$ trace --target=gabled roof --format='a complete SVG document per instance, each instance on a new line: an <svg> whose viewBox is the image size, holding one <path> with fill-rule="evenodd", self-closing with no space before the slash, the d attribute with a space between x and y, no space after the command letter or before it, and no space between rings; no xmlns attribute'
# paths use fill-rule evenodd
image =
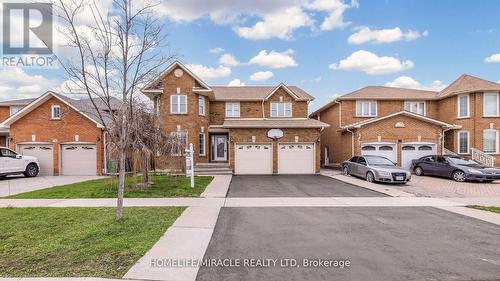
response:
<svg viewBox="0 0 500 281"><path fill-rule="evenodd" d="M300 118L300 119L295 118L281 119L270 118L268 119L259 118L255 119L226 119L221 127L226 128L325 128L331 126L315 119Z"/></svg>
<svg viewBox="0 0 500 281"><path fill-rule="evenodd" d="M265 98L265 100L267 100L275 93L280 89L284 89L285 91L286 92L296 100L301 98L296 94L289 88L284 84L282 83L280 83L277 87L272 90Z"/></svg>
<svg viewBox="0 0 500 281"><path fill-rule="evenodd" d="M35 98L26 98L28 99L24 99L10 100L0 101L0 106L15 106L19 105L20 106L27 105L37 99Z"/></svg>
<svg viewBox="0 0 500 281"><path fill-rule="evenodd" d="M396 116L400 115L404 115L413 118L426 122L437 125L443 127L453 129L457 129L462 127L460 126L451 124L434 119L421 115L406 111L401 111L395 113L380 117L373 118L366 120L354 123L341 127L340 130L344 131L350 129L356 129L366 125L387 119Z"/></svg>
<svg viewBox="0 0 500 281"><path fill-rule="evenodd" d="M486 80L466 74L462 74L458 79L453 82L439 93L438 98L443 98L454 95L458 94L474 92L495 91L500 91L500 84L490 81Z"/></svg>
<svg viewBox="0 0 500 281"><path fill-rule="evenodd" d="M267 97L281 86L281 83L278 87L268 86L213 86L212 88L213 100L218 101L229 101L233 100L248 101L264 101ZM314 98L302 89L296 86L286 86L287 90L292 92L297 98L297 100L302 100L307 101L314 100ZM199 92L196 89L195 92Z"/></svg>
<svg viewBox="0 0 500 281"><path fill-rule="evenodd" d="M91 103L90 99L86 99L76 100L59 94L51 91L49 91L33 101L15 114L11 116L2 123L0 125L9 128L11 124L15 122L23 117L51 98L53 97L59 100L65 104L91 121L95 123L98 128L104 128L104 126L100 121L96 113L95 109ZM113 99L109 102L114 105L119 106L119 102L117 99ZM99 107L99 101L96 99L93 100L95 101Z"/></svg>
<svg viewBox="0 0 500 281"><path fill-rule="evenodd" d="M394 100L422 100L435 99L439 92L431 91L405 88L401 88L381 86L368 86L338 97L338 100L354 100L361 99Z"/></svg>

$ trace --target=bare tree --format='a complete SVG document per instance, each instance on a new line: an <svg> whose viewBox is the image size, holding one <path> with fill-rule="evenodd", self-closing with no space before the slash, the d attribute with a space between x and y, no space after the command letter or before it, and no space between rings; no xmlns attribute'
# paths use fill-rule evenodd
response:
<svg viewBox="0 0 500 281"><path fill-rule="evenodd" d="M61 65L66 71L68 79L83 89L84 93L91 99L97 117L105 127L109 137L109 141L113 143L117 151L119 166L118 176L116 220L122 219L123 213L123 200L125 185L125 166L127 149L131 147L133 140L130 136L133 131L134 109L140 88L153 78L166 63L173 58L169 55L164 55L167 46L164 26L154 15L155 5L146 4L142 1L120 0L114 0L112 13L101 11L98 4L91 0L55 0L57 11L63 26L59 32L67 38L69 48L76 52L76 59L60 59ZM118 106L114 102L117 98L120 102Z"/></svg>

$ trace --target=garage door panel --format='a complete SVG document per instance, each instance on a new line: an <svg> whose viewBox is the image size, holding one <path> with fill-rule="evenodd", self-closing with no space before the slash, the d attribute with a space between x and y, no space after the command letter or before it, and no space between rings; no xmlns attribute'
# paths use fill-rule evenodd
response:
<svg viewBox="0 0 500 281"><path fill-rule="evenodd" d="M314 144L310 143L296 143L292 144L280 144L278 149L278 173L283 174L311 174L315 173L315 161Z"/></svg>
<svg viewBox="0 0 500 281"><path fill-rule="evenodd" d="M53 145L47 144L48 145L36 144L23 144L19 146L19 152L23 155L36 157L38 159L40 167L39 168L39 175L44 176L53 176L54 164L53 158L54 154L54 149Z"/></svg>
<svg viewBox="0 0 500 281"><path fill-rule="evenodd" d="M428 155L432 155L436 154L436 150L437 146L436 144L430 144L424 143L426 144L403 144L401 149L401 153L402 167L406 169L410 169L412 161L412 160L420 158Z"/></svg>
<svg viewBox="0 0 500 281"><path fill-rule="evenodd" d="M78 144L76 145L62 145L61 160L61 165L62 175L97 175L97 151L95 145L84 145Z"/></svg>
<svg viewBox="0 0 500 281"><path fill-rule="evenodd" d="M396 144L384 143L376 144L378 143L374 143L372 144L366 144L362 146L361 150L361 154L363 155L367 155L380 156L385 157L394 162L398 161L397 160L397 157Z"/></svg>
<svg viewBox="0 0 500 281"><path fill-rule="evenodd" d="M272 174L272 146L269 144L235 144L235 174Z"/></svg>

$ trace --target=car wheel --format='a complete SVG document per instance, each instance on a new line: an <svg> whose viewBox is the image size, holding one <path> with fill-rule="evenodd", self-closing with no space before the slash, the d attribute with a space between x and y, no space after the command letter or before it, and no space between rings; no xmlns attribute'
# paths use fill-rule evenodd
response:
<svg viewBox="0 0 500 281"><path fill-rule="evenodd" d="M460 170L459 170L452 172L452 179L455 181L460 182L464 182L466 180L466 176L464 172Z"/></svg>
<svg viewBox="0 0 500 281"><path fill-rule="evenodd" d="M39 171L39 169L37 165L32 163L27 166L25 171L24 174L27 177L36 177L38 175Z"/></svg>
<svg viewBox="0 0 500 281"><path fill-rule="evenodd" d="M349 176L350 175L348 167L345 166L343 169L343 175L345 176Z"/></svg>
<svg viewBox="0 0 500 281"><path fill-rule="evenodd" d="M372 172L368 172L366 176L366 180L371 183L373 183L375 181L374 174Z"/></svg>
<svg viewBox="0 0 500 281"><path fill-rule="evenodd" d="M420 176L424 175L423 169L422 168L417 166L417 167L414 168L414 171L415 175Z"/></svg>

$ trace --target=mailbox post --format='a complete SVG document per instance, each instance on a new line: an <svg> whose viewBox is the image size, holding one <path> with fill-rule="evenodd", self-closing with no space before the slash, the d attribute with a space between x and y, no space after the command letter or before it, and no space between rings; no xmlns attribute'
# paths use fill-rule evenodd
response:
<svg viewBox="0 0 500 281"><path fill-rule="evenodd" d="M191 142L189 145L189 148L185 150L186 154L186 176L189 177L190 177L191 187L192 188L194 188L194 152L193 145Z"/></svg>

